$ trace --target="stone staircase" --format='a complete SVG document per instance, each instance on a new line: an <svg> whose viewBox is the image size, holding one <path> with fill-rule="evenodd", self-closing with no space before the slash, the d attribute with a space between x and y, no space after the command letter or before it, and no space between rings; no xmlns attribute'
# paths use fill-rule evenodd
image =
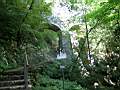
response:
<svg viewBox="0 0 120 90"><path fill-rule="evenodd" d="M24 71L22 70L23 71L16 70L12 70L14 71L3 72L5 73L0 73L0 90L33 90L31 88L32 86L30 80L30 79L28 79L28 89L25 88L25 81L24 77L25 79L24 75ZM28 76L28 78L31 78L29 76Z"/></svg>

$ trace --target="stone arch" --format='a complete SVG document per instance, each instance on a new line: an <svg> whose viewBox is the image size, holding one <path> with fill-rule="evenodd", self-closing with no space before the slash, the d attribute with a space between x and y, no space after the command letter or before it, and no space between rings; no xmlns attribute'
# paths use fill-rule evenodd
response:
<svg viewBox="0 0 120 90"><path fill-rule="evenodd" d="M70 27L69 31L77 29L80 29L80 25L78 24L79 25L74 25Z"/></svg>
<svg viewBox="0 0 120 90"><path fill-rule="evenodd" d="M46 24L48 25L48 29L53 31L57 33L58 37L58 41L57 44L58 44L56 52L59 53L62 48L63 48L62 39L62 32L60 28L61 27L56 26L58 25L52 24L48 23L50 24Z"/></svg>
<svg viewBox="0 0 120 90"><path fill-rule="evenodd" d="M86 35L86 31L85 27L82 27L82 25L78 24L71 26L69 30L70 31L76 33L78 35L79 35L80 38L84 38Z"/></svg>
<svg viewBox="0 0 120 90"><path fill-rule="evenodd" d="M53 30L55 32L61 32L61 30L57 25L53 24L48 24L48 29Z"/></svg>

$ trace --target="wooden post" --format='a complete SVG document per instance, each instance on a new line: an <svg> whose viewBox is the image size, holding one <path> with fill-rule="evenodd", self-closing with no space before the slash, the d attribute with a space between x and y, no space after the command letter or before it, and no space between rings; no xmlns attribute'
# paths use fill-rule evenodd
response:
<svg viewBox="0 0 120 90"><path fill-rule="evenodd" d="M63 86L63 90L65 89L64 86L64 70L65 66L63 65L61 65L60 68L62 72L62 79L63 83L62 81Z"/></svg>
<svg viewBox="0 0 120 90"><path fill-rule="evenodd" d="M24 76L25 86L25 90L28 90L28 66L27 68L28 64L28 61L26 49L25 48L25 53L24 66Z"/></svg>

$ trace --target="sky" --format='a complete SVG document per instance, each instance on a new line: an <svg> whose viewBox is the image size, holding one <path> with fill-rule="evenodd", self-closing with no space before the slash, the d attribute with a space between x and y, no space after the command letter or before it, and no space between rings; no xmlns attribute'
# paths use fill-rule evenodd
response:
<svg viewBox="0 0 120 90"><path fill-rule="evenodd" d="M59 0L55 0L54 5L52 9L52 11L53 15L59 17L60 19L61 20L65 22L66 20L67 22L68 18L69 20L72 14L72 12L70 12L67 6L62 6L60 5L60 1Z"/></svg>

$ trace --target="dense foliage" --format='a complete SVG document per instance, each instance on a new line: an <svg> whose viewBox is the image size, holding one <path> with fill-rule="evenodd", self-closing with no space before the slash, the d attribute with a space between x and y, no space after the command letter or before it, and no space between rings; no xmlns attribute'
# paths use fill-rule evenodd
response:
<svg viewBox="0 0 120 90"><path fill-rule="evenodd" d="M49 30L49 27L47 19L46 19L49 14L50 16L50 7L49 9L50 4L46 4L43 0L24 0L26 1L20 0L15 0L17 1L11 0L1 0L0 3L0 11L3 13L0 13L0 28L1 26L0 33L0 52L1 50L0 59L0 67L4 69L5 68L11 64L17 65L21 65L23 63L23 59L25 59L25 54L24 56L25 49L29 57L31 58L28 59L33 59L33 55L34 55L34 59L38 57L35 56L38 52L41 56L42 59L43 52L46 53L47 53L50 51L46 48L53 45L51 45L52 43L50 42L54 41L54 43L55 43L57 35L55 32ZM44 52L44 49L47 49L46 52Z"/></svg>
<svg viewBox="0 0 120 90"><path fill-rule="evenodd" d="M82 4L84 5L88 5L88 8L90 5L90 8L86 9L85 7L83 10L85 12L83 18L83 25L75 26L77 28L72 28L73 31L80 32L80 31L84 30L84 36L80 37L80 35L82 34L78 33L78 36L79 46L75 48L76 52L78 52L78 56L77 60L78 64L77 68L80 67L80 69L77 69L82 73L79 73L79 76L83 76L76 79L79 83L85 87L88 87L89 89L93 89L96 82L97 84L98 82L98 86L97 90L99 89L102 90L119 90L120 86L119 79L120 81L119 74L120 76L119 61L119 54L120 56L119 49L119 25L120 16L119 11L120 4L119 0L98 1L92 0L87 0ZM77 2L78 3L77 1L73 2L69 1L75 6ZM82 81L78 80L82 78Z"/></svg>
<svg viewBox="0 0 120 90"><path fill-rule="evenodd" d="M62 80L52 79L47 76L38 76L38 80L39 79L36 83L37 83L36 87L33 88L33 90L61 90L63 87L63 81ZM75 82L71 82L67 80L64 82L64 86L65 84L64 90L84 90L82 87Z"/></svg>

